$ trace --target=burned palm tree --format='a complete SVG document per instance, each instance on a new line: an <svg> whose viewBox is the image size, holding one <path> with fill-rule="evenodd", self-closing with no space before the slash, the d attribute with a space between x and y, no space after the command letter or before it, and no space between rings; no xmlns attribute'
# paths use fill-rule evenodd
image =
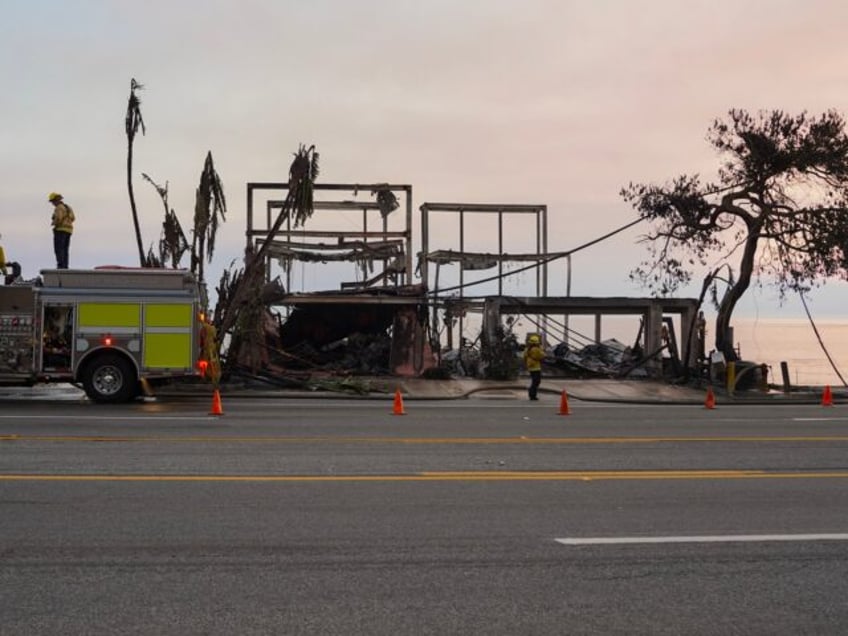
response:
<svg viewBox="0 0 848 636"><path fill-rule="evenodd" d="M189 248L188 243L178 218L173 209L169 208L168 197L168 181L164 187L155 182L146 174L142 172L142 177L154 186L162 201L165 212L158 249L158 256L156 260L163 268L170 259L172 269L177 269L182 257ZM148 254L148 264L152 264Z"/></svg>
<svg viewBox="0 0 848 636"><path fill-rule="evenodd" d="M319 156L313 145L308 148L301 144L290 167L287 196L277 217L259 249L254 252L251 248L246 254L243 274L230 279L233 284L226 292L226 306L221 306L219 289L219 308L216 312L218 334L223 337L238 324L240 328L253 330L256 325L246 325L240 318L243 312L251 306L251 299L261 298L261 287L264 281L264 263L267 251L274 237L284 222L291 217L295 228L304 223L313 214L313 185L319 171L318 164ZM256 312L249 311L252 316Z"/></svg>
<svg viewBox="0 0 848 636"><path fill-rule="evenodd" d="M142 268L147 264L143 248L141 233L137 209L134 196L132 177L133 145L136 134L140 128L143 135L146 133L140 109L140 100L134 91L143 89L142 85L131 79L131 91L129 96L125 120L125 128L128 142L127 159L127 184L140 262Z"/></svg>
<svg viewBox="0 0 848 636"><path fill-rule="evenodd" d="M191 250L191 270L196 273L200 281L204 281L204 260L211 261L214 252L215 240L218 228L219 221L225 221L226 202L222 183L219 176L215 170L211 150L206 157L196 194L193 235Z"/></svg>
<svg viewBox="0 0 848 636"><path fill-rule="evenodd" d="M267 311L263 296L263 289L265 285L265 273L263 268L252 268L247 271L242 268L225 270L221 276L220 285L216 288L218 299L213 315L213 325L220 325L225 316L229 314L234 302L238 302L238 310L231 329L229 349L234 355L227 357L226 367L229 372L238 364L244 364L253 374L257 373L260 367L268 361L267 350L265 346L265 333L264 324ZM252 255L249 250L245 257L245 262L250 262ZM235 297L240 294L242 289L249 291L241 295L241 301Z"/></svg>

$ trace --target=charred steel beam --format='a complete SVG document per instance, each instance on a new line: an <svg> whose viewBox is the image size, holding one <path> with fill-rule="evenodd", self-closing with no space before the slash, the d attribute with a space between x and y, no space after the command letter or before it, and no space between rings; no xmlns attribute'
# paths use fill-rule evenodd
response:
<svg viewBox="0 0 848 636"><path fill-rule="evenodd" d="M384 232L376 231L329 231L307 230L298 229L289 231L281 230L276 234L286 236L291 235L300 238L375 238L407 238L408 233L405 231L388 231ZM246 233L251 237L259 236L264 237L267 235L267 231L257 230L253 230Z"/></svg>
<svg viewBox="0 0 848 636"><path fill-rule="evenodd" d="M356 211L369 210L373 210L377 211L381 209L377 202L347 200L349 201L313 201L313 209L318 210ZM284 204L284 200L270 200L266 203L270 209L278 209L282 208Z"/></svg>
<svg viewBox="0 0 848 636"><path fill-rule="evenodd" d="M438 250L425 255L428 261L443 264L455 262L467 262L477 260L489 260L498 262L521 261L532 262L543 261L551 258L557 255L547 254L542 255L535 253L513 254L505 253L499 254L471 252L460 252L452 250Z"/></svg>
<svg viewBox="0 0 848 636"><path fill-rule="evenodd" d="M501 313L525 313L620 314L639 314L652 307L658 307L665 313L677 313L682 314L697 306L697 300L686 298L614 297L519 297L509 296L498 299Z"/></svg>
<svg viewBox="0 0 848 636"><path fill-rule="evenodd" d="M343 290L348 289L362 289L374 286L375 284L395 275L400 272L391 270L393 269L387 267L387 270L378 274L371 278L364 281L348 282L341 282L340 288Z"/></svg>
<svg viewBox="0 0 848 636"><path fill-rule="evenodd" d="M371 258L379 260L389 259L401 255L400 251L396 249L376 250L370 252L365 250L357 251L347 251L343 253L318 253L305 250L295 250L280 246L273 246L269 248L267 253L272 257L277 258L285 257L305 262L334 262L357 261L363 258Z"/></svg>
<svg viewBox="0 0 848 636"><path fill-rule="evenodd" d="M403 254L400 250L396 248L390 247L382 249L366 250L346 250L342 252L319 252L303 249L293 249L283 245L270 246L268 252L273 257L278 257L285 256L295 258L300 258L305 260L324 261L333 261L360 260L363 258L371 258L379 260L388 259Z"/></svg>
<svg viewBox="0 0 848 636"><path fill-rule="evenodd" d="M519 204L474 204L452 203L438 203L428 202L420 206L421 210L427 212L431 211L448 212L467 212L496 213L499 211L511 213L518 213L535 214L547 207L541 204L537 205Z"/></svg>
<svg viewBox="0 0 848 636"><path fill-rule="evenodd" d="M279 304L284 305L325 304L344 304L348 305L363 304L394 305L419 305L426 304L428 300L416 296L360 295L333 295L287 294Z"/></svg>
<svg viewBox="0 0 848 636"><path fill-rule="evenodd" d="M384 183L370 184L344 184L322 183L315 183L312 190L314 190L370 192L378 190L393 190L411 192L412 186L407 184L388 184ZM259 190L288 189L288 182L247 182L248 189Z"/></svg>
<svg viewBox="0 0 848 636"><path fill-rule="evenodd" d="M322 250L335 251L346 249L349 250L354 249L371 250L382 249L390 247L401 248L404 243L402 240L396 240L376 242L352 241L340 241L336 243L316 243L272 240L268 243L273 248L279 248L304 249L320 251ZM259 239L256 244L260 245L265 243L264 239Z"/></svg>

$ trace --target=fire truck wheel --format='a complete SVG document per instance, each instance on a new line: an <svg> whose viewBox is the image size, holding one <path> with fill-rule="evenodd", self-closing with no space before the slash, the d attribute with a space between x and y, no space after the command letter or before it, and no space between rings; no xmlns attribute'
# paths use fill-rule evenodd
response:
<svg viewBox="0 0 848 636"><path fill-rule="evenodd" d="M101 403L127 402L137 395L136 387L138 382L135 371L130 363L120 355L107 353L98 356L87 364L83 373L83 385L86 395L93 401Z"/></svg>

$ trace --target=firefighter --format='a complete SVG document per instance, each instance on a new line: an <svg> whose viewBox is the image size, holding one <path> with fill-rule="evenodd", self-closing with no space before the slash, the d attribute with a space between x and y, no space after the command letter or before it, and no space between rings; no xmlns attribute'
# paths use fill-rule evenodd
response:
<svg viewBox="0 0 848 636"><path fill-rule="evenodd" d="M542 350L540 337L535 334L531 334L528 338L523 356L526 367L531 377L531 381L528 390L528 396L530 400L538 400L537 394L541 381L542 374L541 367L541 362L545 356L544 351Z"/></svg>
<svg viewBox="0 0 848 636"><path fill-rule="evenodd" d="M64 202L61 194L52 191L48 196L48 200L53 204L54 208L52 219L54 249L57 265L57 269L67 269L69 260L69 248L71 235L73 231L73 225L75 218L72 208Z"/></svg>

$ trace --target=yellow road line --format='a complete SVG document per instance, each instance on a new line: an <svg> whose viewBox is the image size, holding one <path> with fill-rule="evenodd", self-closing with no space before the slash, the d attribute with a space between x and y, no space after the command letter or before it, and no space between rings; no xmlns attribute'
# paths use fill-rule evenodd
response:
<svg viewBox="0 0 848 636"><path fill-rule="evenodd" d="M537 472L533 471L429 472L389 475L146 475L140 474L110 475L87 474L0 474L0 481L128 482L402 482L445 481L592 481L615 480L697 480L762 479L848 479L848 471L771 472L752 470L694 470L690 471L557 471Z"/></svg>
<svg viewBox="0 0 848 636"><path fill-rule="evenodd" d="M169 436L63 436L41 435L13 435L0 435L0 442L37 442L78 443L82 442L115 443L169 442L174 443L257 443L297 444L310 443L366 444L395 444L422 445L433 444L540 445L549 444L572 445L595 444L645 444L668 443L727 443L836 442L848 442L848 436L737 436L601 437L531 437L527 436L505 437L397 437L271 436L189 436L185 437Z"/></svg>

